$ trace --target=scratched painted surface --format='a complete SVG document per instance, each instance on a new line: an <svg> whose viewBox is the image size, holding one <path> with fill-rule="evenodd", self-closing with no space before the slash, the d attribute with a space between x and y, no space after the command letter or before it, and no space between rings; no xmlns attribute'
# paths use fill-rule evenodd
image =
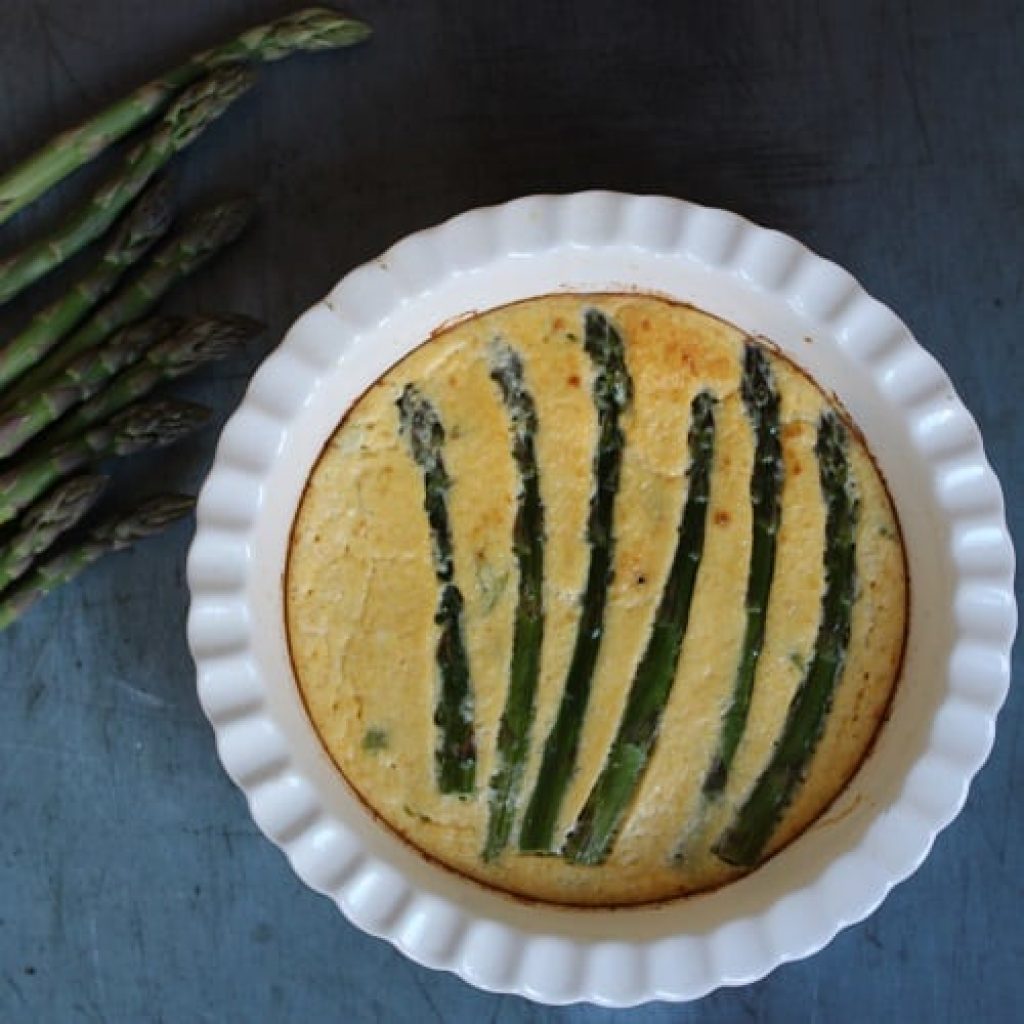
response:
<svg viewBox="0 0 1024 1024"><path fill-rule="evenodd" d="M982 426L1020 538L1024 507L1021 341L1024 219L1024 6L1011 0L832 3L476 3L359 0L351 7L379 29L372 47L274 68L242 107L173 171L183 201L242 188L260 192L263 219L237 250L172 300L176 310L231 307L266 318L271 339L342 274L405 234L463 209L529 192L595 186L672 194L730 208L791 233L850 268L874 294L893 305L947 368ZM1015 785L1024 776L1023 699L1018 689L1002 714L995 750L957 823L941 837L928 861L869 921L846 932L823 953L743 990L720 992L695 1005L617 1013L582 1007L553 1011L479 993L451 977L421 969L348 925L329 902L305 889L251 823L243 801L220 770L196 697L183 635L185 527L164 539L97 568L0 639L0 1021L40 1021L574 1021L1010 1021L1024 1006L1022 903L1024 812ZM3 0L0 15L0 166L169 60L253 17L281 11L283 4L258 0ZM212 451L213 433L152 463L138 462L120 484L121 494L199 483ZM228 414L261 352L259 347L185 391ZM32 234L96 176L90 172L0 234L0 249ZM7 332L60 281L0 313L0 330Z"/></svg>

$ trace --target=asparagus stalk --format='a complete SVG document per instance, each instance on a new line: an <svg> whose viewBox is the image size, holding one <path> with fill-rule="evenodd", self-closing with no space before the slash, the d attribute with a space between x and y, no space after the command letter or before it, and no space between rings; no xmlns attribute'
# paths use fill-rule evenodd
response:
<svg viewBox="0 0 1024 1024"><path fill-rule="evenodd" d="M725 788L735 753L746 726L757 667L764 639L768 605L775 564L777 535L781 517L781 494L783 479L783 460L780 440L779 403L768 356L762 347L751 341L746 344L741 390L744 403L755 434L754 464L750 482L752 513L752 541L746 598L746 623L731 701L723 720L718 746L703 784L703 795L709 799L716 799Z"/></svg>
<svg viewBox="0 0 1024 1024"><path fill-rule="evenodd" d="M496 741L496 768L490 779L489 820L483 855L485 860L494 860L507 845L515 817L517 799L527 761L534 712L544 628L543 582L545 529L534 440L539 425L534 399L525 386L522 358L512 349L501 345L493 354L491 376L500 390L512 428L512 453L521 479L513 528L513 549L517 560L519 577L508 690Z"/></svg>
<svg viewBox="0 0 1024 1024"><path fill-rule="evenodd" d="M741 867L757 863L780 817L798 789L825 726L833 695L843 670L850 637L852 611L856 587L856 530L859 508L847 458L848 434L837 414L827 410L820 419L816 446L822 495L827 507L824 550L825 586L818 632L808 668L789 706L785 723L766 765L731 824L715 845L715 853L724 861Z"/></svg>
<svg viewBox="0 0 1024 1024"><path fill-rule="evenodd" d="M645 650L634 676L618 729L601 772L565 843L563 854L572 862L591 865L605 861L649 761L656 741L663 711L674 683L703 552L715 439L714 398L709 392L700 392L692 401L688 442L690 458L688 490L678 528L676 547Z"/></svg>
<svg viewBox="0 0 1024 1024"><path fill-rule="evenodd" d="M108 457L129 455L147 449L167 446L201 426L209 416L209 409L194 404L169 399L139 402L125 410L108 423L90 430L80 437L60 444L0 474L0 527L14 519L50 487L82 468Z"/></svg>
<svg viewBox="0 0 1024 1024"><path fill-rule="evenodd" d="M126 406L148 394L161 383L171 381L192 372L206 363L226 357L238 345L262 330L262 324L248 317L236 314L222 314L194 318L147 351L141 360L117 376L95 395L63 417L47 437L52 441L64 440L79 434L94 424L102 422Z"/></svg>
<svg viewBox="0 0 1024 1024"><path fill-rule="evenodd" d="M114 289L128 268L137 263L170 226L172 215L169 191L163 182L145 192L121 224L99 262L66 294L36 316L25 330L8 342L0 352L0 391L38 362L52 349L104 298Z"/></svg>
<svg viewBox="0 0 1024 1024"><path fill-rule="evenodd" d="M254 79L252 73L238 66L219 70L187 89L170 108L158 128L130 151L121 170L67 220L46 237L0 263L0 305L8 301L41 277L54 269L104 233L171 157L191 143L236 100L250 88Z"/></svg>
<svg viewBox="0 0 1024 1024"><path fill-rule="evenodd" d="M413 384L406 386L397 402L400 429L424 478L424 505L431 531L434 571L440 589L435 621L440 628L436 657L440 678L440 689L435 708L434 721L439 730L439 741L435 751L435 771L441 793L471 794L475 784L476 755L473 696L462 624L463 596L454 582L453 545L447 506L447 494L451 484L441 455L445 439L444 427L434 406Z"/></svg>
<svg viewBox="0 0 1024 1024"><path fill-rule="evenodd" d="M555 822L576 761L580 736L603 631L604 614L614 552L614 505L619 483L625 438L619 420L632 399L632 382L626 365L623 340L617 329L599 310L591 309L585 313L584 347L594 365L593 399L598 419L598 442L593 461L594 486L591 496L587 531L590 559L573 652L555 722L546 738L540 771L520 829L519 846L522 851L552 852Z"/></svg>
<svg viewBox="0 0 1024 1024"><path fill-rule="evenodd" d="M16 533L0 550L0 591L4 590L28 571L39 555L51 548L58 538L74 527L88 513L98 500L108 481L106 477L94 475L81 475L71 478L51 491L27 510Z"/></svg>
<svg viewBox="0 0 1024 1024"><path fill-rule="evenodd" d="M65 411L91 397L125 367L137 362L154 342L175 328L174 323L166 318L155 318L122 330L97 351L87 351L78 356L38 391L17 403L9 412L0 414L0 458L8 458L63 415Z"/></svg>
<svg viewBox="0 0 1024 1024"><path fill-rule="evenodd" d="M369 26L325 9L309 8L268 23L254 26L227 43L197 54L178 67L142 86L82 124L60 134L0 179L0 225L66 177L94 159L107 148L157 115L177 92L207 74L227 65L249 61L274 62L296 52L324 50L354 45L370 36Z"/></svg>
<svg viewBox="0 0 1024 1024"><path fill-rule="evenodd" d="M104 555L127 548L138 541L154 535L190 512L194 505L194 499L188 496L166 495L150 499L131 512L107 519L92 530L80 542L46 560L0 600L0 629L7 628L39 600L76 576Z"/></svg>
<svg viewBox="0 0 1024 1024"><path fill-rule="evenodd" d="M226 201L201 210L188 219L177 233L157 250L136 279L118 292L71 337L45 360L22 377L4 397L3 407L8 410L17 402L32 394L58 373L75 357L98 346L116 331L150 312L171 288L206 264L217 252L237 239L250 220L253 208L251 200L243 198Z"/></svg>

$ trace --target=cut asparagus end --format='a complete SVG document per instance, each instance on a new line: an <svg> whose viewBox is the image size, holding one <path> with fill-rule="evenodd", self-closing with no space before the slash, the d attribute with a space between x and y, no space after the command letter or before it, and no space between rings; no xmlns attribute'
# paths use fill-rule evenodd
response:
<svg viewBox="0 0 1024 1024"><path fill-rule="evenodd" d="M496 767L490 781L488 826L482 856L489 861L498 857L507 845L514 823L519 791L528 758L544 628L543 573L545 530L534 441L539 428L535 402L526 385L521 357L510 347L497 344L492 348L490 376L500 390L511 428L513 456L520 480L513 531L513 550L518 564L519 582L507 695L497 735Z"/></svg>
<svg viewBox="0 0 1024 1024"><path fill-rule="evenodd" d="M746 726L761 649L763 645L781 515L781 495L783 480L783 457L780 436L780 403L767 353L752 340L745 348L741 393L755 437L754 463L750 483L752 514L752 540L746 599L746 624L730 702L723 719L718 746L703 785L703 795L710 800L718 799L726 786L734 757Z"/></svg>
<svg viewBox="0 0 1024 1024"><path fill-rule="evenodd" d="M847 456L848 432L837 414L829 410L820 417L816 447L822 495L826 506L825 543L823 557L825 581L818 632L808 665L788 708L786 720L767 763L728 829L713 847L717 856L729 864L748 867L758 863L785 808L789 805L803 780L825 726L835 690L840 680L848 648L856 583L856 531L859 509Z"/></svg>
<svg viewBox="0 0 1024 1024"><path fill-rule="evenodd" d="M439 586L439 598L435 618L439 633L436 649L436 661L440 677L440 689L435 708L434 721L439 733L435 756L435 775L440 792L461 795L471 793L475 785L476 753L473 694L462 624L463 596L454 582L453 547L447 504L450 481L443 461L444 427L434 406L414 385L408 384L397 401L399 432L406 439L412 458L421 470L424 483L424 508L430 528L434 570Z"/></svg>
<svg viewBox="0 0 1024 1024"><path fill-rule="evenodd" d="M676 546L656 612L650 637L636 670L607 760L566 840L562 854L572 862L589 865L600 864L607 858L649 763L656 742L663 712L674 684L703 553L714 456L716 398L704 390L693 398L688 433L689 463L687 492L678 525Z"/></svg>
<svg viewBox="0 0 1024 1024"><path fill-rule="evenodd" d="M520 851L542 853L555 852L554 830L562 801L574 768L594 671L604 629L604 614L614 554L614 509L619 483L625 438L619 420L632 399L632 384L626 364L624 340L615 326L599 309L588 309L584 316L584 347L594 366L592 397L598 421L598 441L593 458L593 480L586 534L590 558L573 650L557 715L545 741L540 771L523 818L519 838Z"/></svg>

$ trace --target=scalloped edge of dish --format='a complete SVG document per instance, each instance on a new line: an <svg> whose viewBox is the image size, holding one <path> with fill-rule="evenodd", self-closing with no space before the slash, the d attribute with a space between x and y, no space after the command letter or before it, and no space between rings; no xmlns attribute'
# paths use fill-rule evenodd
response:
<svg viewBox="0 0 1024 1024"><path fill-rule="evenodd" d="M971 780L990 753L997 714L1008 691L1010 650L1015 632L1014 561L999 483L986 460L980 434L944 372L893 313L868 295L851 275L783 234L760 227L734 214L663 197L593 192L561 196L535 196L464 214L406 238L375 261L348 273L323 302L306 312L257 371L240 406L224 429L197 508L197 531L189 555L189 642L196 665L200 700L216 734L220 760L247 798L254 819L308 885L330 896L354 925L388 940L417 963L454 972L473 985L553 1004L586 1001L622 1007L654 999L685 1000L761 978L781 963L815 953L845 927L863 919L924 860L936 836L960 812ZM716 892L701 897L701 927L662 925L605 929L594 925L593 912L541 907L507 917L468 880L448 879L441 890L426 886L365 838L353 817L327 810L323 784L297 763L299 753L267 701L273 687L295 687L289 671L256 644L259 611L248 590L256 558L251 537L270 507L263 490L270 469L323 381L357 350L362 338L452 279L483 274L499 262L528 262L560 248L607 255L607 282L629 280L630 251L725 273L737 288L783 304L834 345L903 420L909 442L931 487L928 507L947 533L953 604L946 680L926 742L892 802L877 810L854 844L818 867L808 884L789 889L778 869L753 913L737 916L715 910ZM547 290L585 287L560 279ZM763 868L742 881L756 888ZM438 324L423 323L422 341Z"/></svg>

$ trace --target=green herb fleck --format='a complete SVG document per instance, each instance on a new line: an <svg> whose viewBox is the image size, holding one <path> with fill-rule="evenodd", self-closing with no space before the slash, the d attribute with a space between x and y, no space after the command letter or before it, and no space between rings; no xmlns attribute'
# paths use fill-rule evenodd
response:
<svg viewBox="0 0 1024 1024"><path fill-rule="evenodd" d="M389 744L389 739L387 731L383 728L378 726L372 726L365 731L362 741L362 749L369 752L377 752L388 748Z"/></svg>
<svg viewBox="0 0 1024 1024"><path fill-rule="evenodd" d="M433 820L431 817L413 808L407 804L403 804L403 812L408 816L416 819L423 823L432 824Z"/></svg>

